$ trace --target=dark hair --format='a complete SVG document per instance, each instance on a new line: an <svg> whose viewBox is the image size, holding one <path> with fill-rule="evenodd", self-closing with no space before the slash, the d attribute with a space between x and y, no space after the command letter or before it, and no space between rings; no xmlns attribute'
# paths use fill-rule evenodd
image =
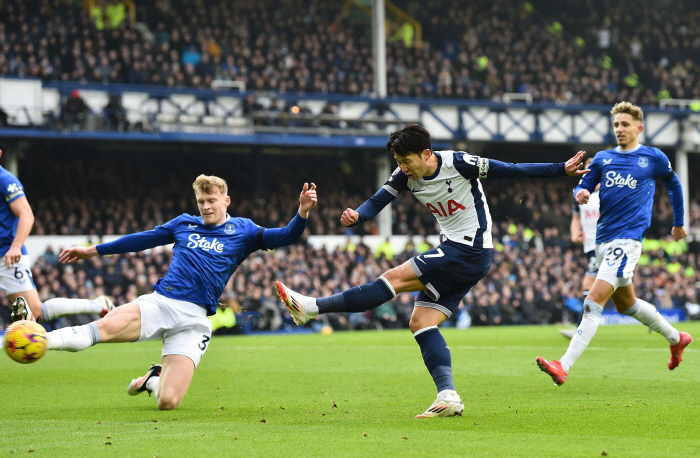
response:
<svg viewBox="0 0 700 458"><path fill-rule="evenodd" d="M394 153L399 156L405 157L411 154L421 154L425 149L432 150L430 135L426 129L417 124L408 124L405 127L390 134L386 147L387 151L393 155Z"/></svg>

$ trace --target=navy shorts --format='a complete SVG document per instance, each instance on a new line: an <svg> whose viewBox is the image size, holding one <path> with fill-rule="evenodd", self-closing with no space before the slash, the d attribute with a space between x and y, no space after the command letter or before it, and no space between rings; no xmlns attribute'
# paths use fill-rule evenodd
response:
<svg viewBox="0 0 700 458"><path fill-rule="evenodd" d="M426 286L427 290L420 292L414 304L419 307L433 308L442 311L448 318L457 309L462 299L489 271L492 258L492 250L487 248L477 248L447 240L434 249L412 258L409 261L419 280Z"/></svg>
<svg viewBox="0 0 700 458"><path fill-rule="evenodd" d="M597 276L599 269L599 267L596 255L595 250L593 250L585 254L588 258L588 265L585 274L587 276Z"/></svg>

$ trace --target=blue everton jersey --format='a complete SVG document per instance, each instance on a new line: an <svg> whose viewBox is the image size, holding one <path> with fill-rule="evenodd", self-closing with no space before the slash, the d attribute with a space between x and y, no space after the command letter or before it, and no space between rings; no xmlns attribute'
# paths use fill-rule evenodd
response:
<svg viewBox="0 0 700 458"><path fill-rule="evenodd" d="M618 239L635 239L641 241L651 222L651 212L655 187L655 178L667 178L674 173L668 157L657 148L640 145L632 150L622 151L618 148L597 153L589 167L591 172L585 175L575 193L584 188L592 193L597 183L601 184L599 195L600 199L600 216L597 226L596 245Z"/></svg>
<svg viewBox="0 0 700 458"><path fill-rule="evenodd" d="M258 249L257 234L263 229L247 218L230 217L225 223L217 226L209 226L203 223L202 218L184 214L160 226L155 227L156 232L166 231L171 234L174 243L172 260L165 276L156 283L155 290L164 296L197 304L207 309L209 315L215 314L218 302L229 279L238 266L253 252Z"/></svg>
<svg viewBox="0 0 700 458"><path fill-rule="evenodd" d="M15 237L19 219L12 211L10 207L10 203L22 196L25 196L23 187L19 180L11 173L2 167L0 167L0 185L4 198L3 202L0 206L0 255L4 255L9 249ZM27 254L26 248L22 246L22 254Z"/></svg>

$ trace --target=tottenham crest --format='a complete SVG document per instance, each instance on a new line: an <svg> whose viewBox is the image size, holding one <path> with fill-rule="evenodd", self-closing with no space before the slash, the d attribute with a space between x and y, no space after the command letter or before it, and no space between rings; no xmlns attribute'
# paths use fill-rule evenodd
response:
<svg viewBox="0 0 700 458"><path fill-rule="evenodd" d="M638 166L645 168L649 166L648 159L645 157L640 157L638 161Z"/></svg>
<svg viewBox="0 0 700 458"><path fill-rule="evenodd" d="M225 233L230 235L235 233L235 225L232 223L227 223L224 227L224 231Z"/></svg>

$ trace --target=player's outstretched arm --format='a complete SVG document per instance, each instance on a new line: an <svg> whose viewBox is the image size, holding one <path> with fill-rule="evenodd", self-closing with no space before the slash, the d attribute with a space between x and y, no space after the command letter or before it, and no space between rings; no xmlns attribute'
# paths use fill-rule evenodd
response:
<svg viewBox="0 0 700 458"><path fill-rule="evenodd" d="M302 191L300 194L300 204L298 212L302 218L307 219L310 211L316 206L318 200L316 190L316 186L313 182L309 187L309 183L305 183Z"/></svg>
<svg viewBox="0 0 700 458"><path fill-rule="evenodd" d="M74 263L78 260L90 258L99 255L95 246L86 247L82 246L77 246L71 248L65 249L60 253L59 258L59 262L66 264Z"/></svg>
<svg viewBox="0 0 700 458"><path fill-rule="evenodd" d="M341 217L340 221L343 226L348 227L353 225L357 222L359 217L359 213L353 209L347 208L343 213Z"/></svg>
<svg viewBox="0 0 700 458"><path fill-rule="evenodd" d="M567 175L572 176L579 176L584 175L590 171L590 169L579 170L583 167L583 159L586 153L585 151L579 151L575 156L568 160L565 164L565 170Z"/></svg>
<svg viewBox="0 0 700 458"><path fill-rule="evenodd" d="M298 212L290 222L284 228L262 229L256 236L257 248L268 249L273 249L284 246L287 246L297 242L305 230L309 213L317 204L316 184L305 183L302 191L300 195L300 204Z"/></svg>

